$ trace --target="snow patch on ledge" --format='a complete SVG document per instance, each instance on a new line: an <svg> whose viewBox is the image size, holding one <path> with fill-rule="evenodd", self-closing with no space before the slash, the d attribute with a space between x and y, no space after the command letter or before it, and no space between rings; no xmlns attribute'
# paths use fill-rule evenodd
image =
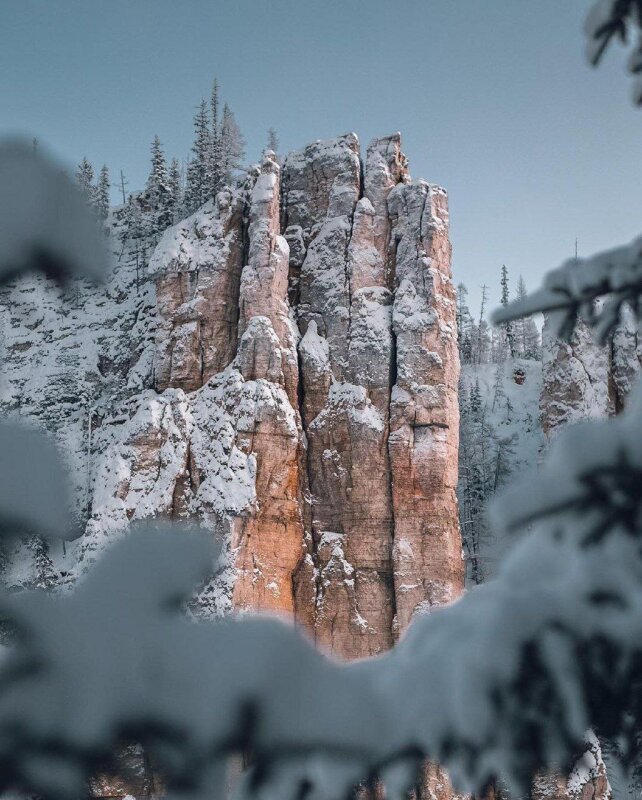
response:
<svg viewBox="0 0 642 800"><path fill-rule="evenodd" d="M321 428L328 424L332 424L332 420L337 414L344 413L357 425L369 428L378 432L383 432L385 425L382 416L367 396L367 391L365 387L345 382L334 381L331 386L326 406L310 424L309 429Z"/></svg>
<svg viewBox="0 0 642 800"><path fill-rule="evenodd" d="M168 389L160 395L148 390L123 403L95 432L94 448L98 455L92 476L93 499L91 516L81 543L82 558L102 549L132 521L160 515L196 519L216 532L236 516L251 513L256 503L256 459L252 449L252 435L263 408L270 407L275 410L286 431L296 437L296 416L283 389L267 380L245 381L239 371L231 367L212 378L205 386L189 395L179 389Z"/></svg>

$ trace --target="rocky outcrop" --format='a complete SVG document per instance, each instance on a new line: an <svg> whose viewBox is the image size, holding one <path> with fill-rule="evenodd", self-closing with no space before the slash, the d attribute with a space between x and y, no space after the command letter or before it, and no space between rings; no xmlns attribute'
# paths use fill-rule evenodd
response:
<svg viewBox="0 0 642 800"><path fill-rule="evenodd" d="M224 191L206 205L196 217L190 217L172 228L164 238L163 248L152 255L150 269L155 275L156 303L158 319L154 365L155 388L161 392L170 387L192 392L228 365L236 354L239 311L239 290L244 257L245 205L243 196Z"/></svg>
<svg viewBox="0 0 642 800"><path fill-rule="evenodd" d="M393 518L388 448L389 408L393 369L392 296L386 285L382 258L374 246L374 211L369 200L361 196L361 173L357 137L349 135L336 141L317 143L285 159L283 209L291 236L293 227L300 230L305 249L298 276L299 282L298 323L303 334L300 350L303 397L303 427L308 442L307 462L311 507L311 555L317 585L314 630L318 642L342 657L351 658L376 654L392 646L395 603L392 560Z"/></svg>
<svg viewBox="0 0 642 800"><path fill-rule="evenodd" d="M586 324L580 320L569 343L558 340L551 336L548 323L545 319L542 337L543 363L543 380L540 401L540 417L543 430L549 438L560 427L583 419L600 418L619 413L624 407L642 362L642 354L637 325L631 312L625 308L620 322L606 346L598 345Z"/></svg>
<svg viewBox="0 0 642 800"><path fill-rule="evenodd" d="M621 321L615 330L609 347L610 361L610 398L613 410L616 414L623 410L634 383L639 374L642 363L642 344L640 340L638 324L629 308L623 307Z"/></svg>
<svg viewBox="0 0 642 800"><path fill-rule="evenodd" d="M540 419L543 431L550 440L562 427L582 420L607 417L620 412L624 407L640 366L640 349L637 326L630 311L625 308L621 321L608 343L604 346L598 345L586 324L580 320L569 343L552 338L547 320L544 325L542 337L543 365L543 378L540 399ZM608 800L612 795L599 741L593 734L589 732L587 749L567 780L559 775L542 775L535 781L532 793L535 800L548 800L552 797L576 800Z"/></svg>
<svg viewBox="0 0 642 800"><path fill-rule="evenodd" d="M250 199L249 250L248 263L243 269L240 292L239 345L236 364L243 378L272 393L276 402L269 402L257 408L243 436L241 447L246 454L256 460L255 492L257 500L251 512L234 521L231 544L236 574L232 604L237 608L280 611L294 614L293 574L303 555L304 530L303 519L303 445L297 401L298 387L297 330L289 316L288 293L289 246L279 231L280 203L279 169L274 154L268 153L264 159Z"/></svg>
<svg viewBox="0 0 642 800"><path fill-rule="evenodd" d="M589 732L586 741L586 749L569 776L565 778L558 774L543 774L535 778L531 791L532 800L610 800L612 792L610 787L599 741L595 735Z"/></svg>
<svg viewBox="0 0 642 800"><path fill-rule="evenodd" d="M398 134L373 141L362 164L357 136L350 134L287 155L281 168L270 151L245 179L152 241L131 236L123 207L111 213L109 239L117 269L106 290L78 286L71 301L59 298L39 280L19 284L2 297L3 409L37 420L64 443L77 478L77 512L85 533L66 553L51 553L52 568L70 582L131 521L152 516L198 520L222 540L225 555L214 578L194 602L198 613L211 616L249 608L293 615L323 648L346 660L375 655L393 646L416 612L427 612L455 598L463 588L463 569L457 520L458 364L446 194L441 188L410 177ZM425 792L435 798L451 796L447 780L438 767L426 766ZM36 383L30 378L27 359L51 360Z"/></svg>
<svg viewBox="0 0 642 800"><path fill-rule="evenodd" d="M550 335L548 321L545 321L542 336L542 389L540 397L540 414L542 427L546 436L551 436L556 429L583 419L606 416L612 412L612 403L609 390L610 376L610 362L608 350L596 344L588 327L580 320L569 343L555 339Z"/></svg>
<svg viewBox="0 0 642 800"><path fill-rule="evenodd" d="M392 212L395 249L396 289L393 308L393 329L396 341L396 382L392 392L389 448L391 463L395 532L394 553L397 620L400 630L405 630L417 608L438 606L453 600L461 591L463 579L458 523L453 515L458 474L458 408L457 383L459 375L455 326L455 300L450 275L450 252L447 202L444 190L422 183L395 188L389 201Z"/></svg>

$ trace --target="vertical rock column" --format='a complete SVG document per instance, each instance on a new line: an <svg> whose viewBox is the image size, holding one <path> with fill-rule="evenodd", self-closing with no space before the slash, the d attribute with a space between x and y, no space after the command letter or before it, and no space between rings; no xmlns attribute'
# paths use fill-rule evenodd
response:
<svg viewBox="0 0 642 800"><path fill-rule="evenodd" d="M608 349L595 343L591 330L580 320L569 343L553 338L546 319L542 334L542 389L540 397L540 419L543 431L548 438L559 428L582 419L607 416L613 411L609 394L610 370Z"/></svg>
<svg viewBox="0 0 642 800"><path fill-rule="evenodd" d="M368 146L364 179L364 195L371 202L373 210L373 227L374 245L384 269L385 284L390 290L394 289L394 250L390 248L391 223L388 211L388 197L390 192L397 184L410 182L407 159L401 150L401 136L399 132L392 135L373 140Z"/></svg>
<svg viewBox="0 0 642 800"><path fill-rule="evenodd" d="M451 282L446 192L423 182L410 183L399 134L374 141L369 148L362 187L357 138L351 133L336 140L316 143L285 159L282 222L293 251L290 266L290 296L297 299L297 317L303 337L299 345L303 423L308 442L312 559L316 568L316 616L314 624L317 641L345 659L373 655L393 645L398 628L405 629L416 609L442 604L456 597L464 586L456 502L458 427L457 385L459 369L456 339L454 294Z"/></svg>
<svg viewBox="0 0 642 800"><path fill-rule="evenodd" d="M457 511L458 449L459 427L458 396L459 361L456 335L455 296L451 278L448 208L446 191L421 181L409 182L405 162L391 142L385 149L381 145L369 153L369 162L380 167L366 171L372 175L369 190L388 185L386 170L381 169L384 153L391 177L397 177L396 185L387 192L387 239L385 219L380 224L380 243L386 242L386 268L394 289L393 317L392 322L396 380L391 392L388 446L390 462L394 528L393 564L396 614L394 636L404 633L414 614L454 600L463 591L463 566ZM455 796L447 775L437 764L425 762L416 796L420 800L449 800Z"/></svg>
<svg viewBox="0 0 642 800"><path fill-rule="evenodd" d="M244 402L249 401L247 419L239 425L238 441L240 449L256 458L256 507L251 515L235 519L232 529L232 545L237 573L233 591L233 604L236 608L294 613L293 574L301 559L304 537L302 492L300 419L297 411L298 375L295 331L290 321L287 297L289 248L279 229L280 171L273 153L266 153L251 196L248 262L242 273L239 304L239 343L234 365L245 379Z"/></svg>
<svg viewBox="0 0 642 800"><path fill-rule="evenodd" d="M614 412L619 413L623 410L629 395L635 383L638 379L642 360L642 344L637 321L628 307L623 307L621 321L615 330L610 346L611 378L610 392Z"/></svg>
<svg viewBox="0 0 642 800"><path fill-rule="evenodd" d="M392 523L389 468L386 443L391 366L391 294L386 286L383 262L375 246L375 212L369 199L361 199L361 168L357 136L350 134L334 140L316 143L287 157L284 168L283 217L286 238L294 244L291 264L292 294L298 298L297 316L303 337L299 349L302 389L302 416L308 443L307 463L311 506L311 549L316 571L314 632L318 644L347 659L377 654L391 647L394 608L391 569ZM310 594L302 593L300 604L305 605Z"/></svg>
<svg viewBox="0 0 642 800"><path fill-rule="evenodd" d="M159 392L170 387L192 391L203 385L209 378L229 365L236 354L239 287L243 262L245 230L246 197L244 193L225 190L200 210L169 230L163 240L163 246L154 253L150 263L150 271L155 272L158 319L154 365L155 386Z"/></svg>
<svg viewBox="0 0 642 800"><path fill-rule="evenodd" d="M569 343L553 338L547 318L542 331L542 366L543 378L540 399L540 420L543 431L550 438L558 428L584 419L601 418L619 413L624 409L628 396L638 377L642 360L642 347L640 343L637 323L627 306L622 309L622 317L607 345L600 345L596 343L592 332L582 320L578 322Z"/></svg>
<svg viewBox="0 0 642 800"><path fill-rule="evenodd" d="M297 332L289 316L288 290L289 248L287 241L280 233L280 168L273 153L267 152L264 156L251 196L248 263L242 271L239 302L239 339L237 365L246 379L267 379L280 384L286 389L293 405L297 404L298 385Z"/></svg>
<svg viewBox="0 0 642 800"><path fill-rule="evenodd" d="M418 181L396 186L388 196L396 287L393 310L393 329L396 339L396 360L397 376L391 399L389 448L392 471L392 488L394 515L394 574L398 633L406 629L415 611L440 605L455 599L463 589L463 567L455 491L458 477L458 387L459 365L456 335L454 290L451 280L447 196L442 188Z"/></svg>

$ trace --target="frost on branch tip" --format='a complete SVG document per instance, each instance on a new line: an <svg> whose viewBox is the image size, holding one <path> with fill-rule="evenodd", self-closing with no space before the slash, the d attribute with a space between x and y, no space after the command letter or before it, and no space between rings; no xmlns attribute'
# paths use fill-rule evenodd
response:
<svg viewBox="0 0 642 800"><path fill-rule="evenodd" d="M108 263L99 225L82 194L58 165L19 140L0 143L0 284L28 270L41 270L49 277L59 280L71 277L102 280L107 271Z"/></svg>

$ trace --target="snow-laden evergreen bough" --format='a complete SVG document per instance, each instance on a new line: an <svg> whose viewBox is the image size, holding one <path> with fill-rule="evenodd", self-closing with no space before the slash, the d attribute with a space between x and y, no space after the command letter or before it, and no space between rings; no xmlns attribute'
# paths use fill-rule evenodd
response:
<svg viewBox="0 0 642 800"><path fill-rule="evenodd" d="M55 799L83 797L88 777L125 742L141 743L174 798L209 799L224 794L227 761L235 753L249 754L251 763L238 789L240 796L334 798L348 795L358 781L381 777L391 797L401 797L415 780L421 760L428 756L446 765L457 786L479 792L499 776L515 791L525 790L536 771L554 765L568 770L582 747L589 727L618 742L625 760L634 760L642 658L642 392L638 390L626 413L616 420L579 426L558 437L540 474L505 494L495 508L495 524L516 536L516 544L495 579L451 606L418 618L394 651L375 659L342 666L325 658L289 625L264 619L195 623L183 613L184 604L212 570L214 556L211 536L158 524L132 531L98 562L72 594L0 594L2 613L11 632L0 665L0 790L13 788ZM98 273L101 248L96 224L72 187L41 156L13 147L0 152L0 204L22 209L0 232L0 280L28 266L56 275ZM28 531L61 538L73 531L66 515L56 456L46 442L5 422L0 429L0 533L4 539ZM622 301L635 302L642 286L639 244L554 272L541 293L501 312L503 320L540 309L557 314L558 330L568 335L579 312L605 336ZM588 29L598 59L604 46L639 9L638 2L598 2ZM65 212L60 229L43 199L55 197ZM38 447L43 468L34 487L33 472ZM592 301L604 293L611 298L598 310Z"/></svg>
<svg viewBox="0 0 642 800"><path fill-rule="evenodd" d="M598 64L611 41L616 37L626 44L630 35L637 36L637 41L631 52L627 66L629 72L634 76L633 93L634 102L638 105L642 104L642 37L639 32L642 22L642 0L596 0L591 8L585 23L585 33L587 40L586 52L589 62L594 66Z"/></svg>

